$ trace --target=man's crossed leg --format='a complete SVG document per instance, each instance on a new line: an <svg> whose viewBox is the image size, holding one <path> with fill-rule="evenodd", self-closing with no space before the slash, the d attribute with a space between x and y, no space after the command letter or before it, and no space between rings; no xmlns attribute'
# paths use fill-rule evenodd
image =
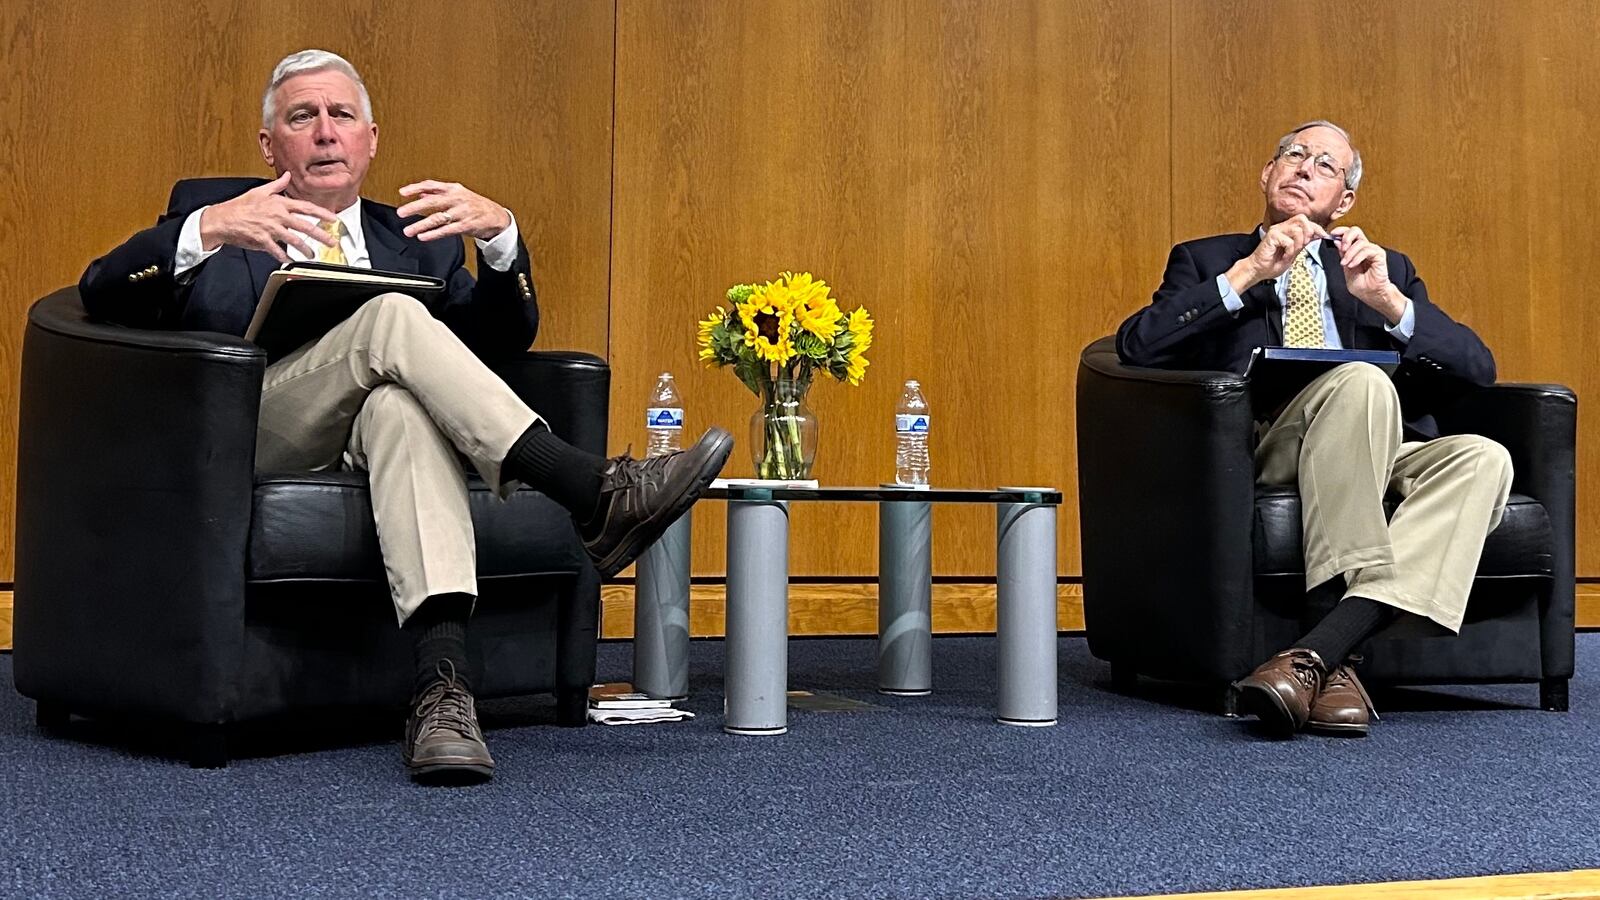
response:
<svg viewBox="0 0 1600 900"><path fill-rule="evenodd" d="M476 593L475 546L458 452L504 497L521 482L548 495L571 512L585 549L604 578L626 567L696 500L725 464L733 443L727 431L713 427L689 450L641 461L624 456L607 460L582 451L556 437L538 416L417 300L397 293L376 297L326 335L269 366L264 380L257 440L257 468L270 471L317 469L342 465L369 472L375 521L398 619L416 638L416 677L403 757L416 778L488 778L494 768L476 719L465 650L467 622Z"/></svg>

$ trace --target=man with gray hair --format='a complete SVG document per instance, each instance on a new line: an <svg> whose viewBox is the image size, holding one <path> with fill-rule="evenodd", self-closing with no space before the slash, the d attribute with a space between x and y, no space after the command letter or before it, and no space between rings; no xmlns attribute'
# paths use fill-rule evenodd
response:
<svg viewBox="0 0 1600 900"><path fill-rule="evenodd" d="M427 305L399 292L378 295L318 339L269 361L262 388L256 451L257 468L269 472L343 467L368 471L377 532L398 620L416 639L416 677L402 756L417 780L483 780L494 768L477 721L466 656L466 627L477 593L475 544L459 453L504 497L524 482L569 509L588 555L604 578L624 568L692 504L726 462L733 438L714 427L689 450L643 461L594 457L562 441L480 359L525 351L539 324L529 257L510 210L458 184L424 179L401 188L399 209L359 196L380 136L365 84L350 63L327 51L306 49L277 64L263 98L259 147L275 179L203 179L180 182L162 219L90 265L80 281L81 298L91 315L131 325L244 334L269 275L284 262L309 260L439 277L448 285L443 297ZM473 238L479 257L477 280L465 268L464 235Z"/></svg>
<svg viewBox="0 0 1600 900"><path fill-rule="evenodd" d="M1458 632L1486 535L1499 523L1513 477L1509 455L1502 446L1475 434L1440 437L1429 407L1466 386L1494 383L1494 357L1474 333L1435 306L1407 256L1374 244L1359 227L1332 226L1353 207L1362 174L1361 158L1344 129L1322 119L1298 126L1282 138L1258 180L1267 205L1261 225L1252 232L1191 240L1173 247L1161 285L1150 304L1127 319L1117 331L1117 352L1126 364L1177 369L1244 371L1256 347L1271 346L1399 351L1401 362L1392 379L1370 363L1344 363L1314 379L1259 425L1255 464L1258 483L1299 487L1307 591L1336 577L1344 580L1343 600L1307 634L1236 683L1242 708L1280 736L1308 728L1335 734L1366 735L1372 718L1371 703L1347 661L1357 645L1399 620L1449 633ZM1384 499L1389 492L1401 499L1391 519L1385 517Z"/></svg>

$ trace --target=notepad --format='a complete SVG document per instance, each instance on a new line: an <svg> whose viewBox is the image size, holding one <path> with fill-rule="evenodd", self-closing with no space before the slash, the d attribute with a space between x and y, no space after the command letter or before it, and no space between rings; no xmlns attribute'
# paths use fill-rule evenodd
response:
<svg viewBox="0 0 1600 900"><path fill-rule="evenodd" d="M400 292L427 303L445 292L445 282L441 278L313 262L292 262L270 274L244 338L267 350L270 361L281 358L306 343L319 338L347 318L370 299L383 293Z"/></svg>
<svg viewBox="0 0 1600 900"><path fill-rule="evenodd" d="M1258 417L1271 416L1315 379L1332 368L1349 363L1368 363L1392 375L1402 361L1398 351L1376 350L1275 347L1258 347L1253 350L1245 374L1250 383L1252 408Z"/></svg>

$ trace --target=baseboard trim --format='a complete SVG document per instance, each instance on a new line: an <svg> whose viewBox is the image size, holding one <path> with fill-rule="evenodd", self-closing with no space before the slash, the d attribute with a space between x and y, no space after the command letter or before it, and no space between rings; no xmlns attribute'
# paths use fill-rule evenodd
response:
<svg viewBox="0 0 1600 900"><path fill-rule="evenodd" d="M877 633L877 585L873 583L793 583L788 587L790 634L794 636L834 636L873 635ZM932 585L932 623L935 634L991 633L995 632L995 584L937 583ZM690 589L690 628L692 637L721 637L725 632L725 586L721 584L693 584ZM631 638L633 634L634 586L612 585L602 588L601 636L608 639ZM1083 629L1081 584L1061 584L1057 586L1057 622L1060 630L1075 631Z"/></svg>
<svg viewBox="0 0 1600 900"><path fill-rule="evenodd" d="M790 633L797 636L871 635L876 633L876 583L816 583L790 585ZM932 586L933 628L936 633L993 633L996 585L979 583L939 583ZM691 586L691 632L693 637L714 637L724 635L724 587L719 584L699 584ZM608 639L632 638L634 586L612 585L602 588L601 637ZM1057 589L1058 629L1077 632L1083 628L1081 584L1060 584ZM1577 584L1576 623L1578 628L1600 628L1600 584ZM12 648L14 592L0 590L0 651Z"/></svg>
<svg viewBox="0 0 1600 900"><path fill-rule="evenodd" d="M789 584L790 634L796 636L856 636L877 634L877 584L870 582ZM994 633L996 586L992 583L936 583L932 585L932 616L934 633ZM692 637L721 637L725 628L725 586L714 582L690 585L690 625ZM634 585L609 585L602 589L601 636L606 639L628 639L633 635ZM1083 586L1075 583L1057 585L1058 628L1063 631L1083 630ZM1600 584L1578 584L1576 591L1576 627L1600 628Z"/></svg>
<svg viewBox="0 0 1600 900"><path fill-rule="evenodd" d="M1590 583L1580 583L1576 585L1575 610L1575 627L1582 629L1588 629L1600 627L1600 584Z"/></svg>
<svg viewBox="0 0 1600 900"><path fill-rule="evenodd" d="M1146 895L1144 900L1555 900L1600 900L1600 870L1590 869L1565 872L1537 873L1416 881L1165 895Z"/></svg>

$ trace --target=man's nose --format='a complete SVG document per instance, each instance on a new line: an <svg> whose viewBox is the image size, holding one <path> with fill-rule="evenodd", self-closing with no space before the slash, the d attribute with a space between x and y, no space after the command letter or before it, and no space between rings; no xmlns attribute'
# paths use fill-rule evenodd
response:
<svg viewBox="0 0 1600 900"><path fill-rule="evenodd" d="M314 139L319 143L325 143L332 142L336 137L336 130L331 118L326 111L322 111L317 117L313 134Z"/></svg>

